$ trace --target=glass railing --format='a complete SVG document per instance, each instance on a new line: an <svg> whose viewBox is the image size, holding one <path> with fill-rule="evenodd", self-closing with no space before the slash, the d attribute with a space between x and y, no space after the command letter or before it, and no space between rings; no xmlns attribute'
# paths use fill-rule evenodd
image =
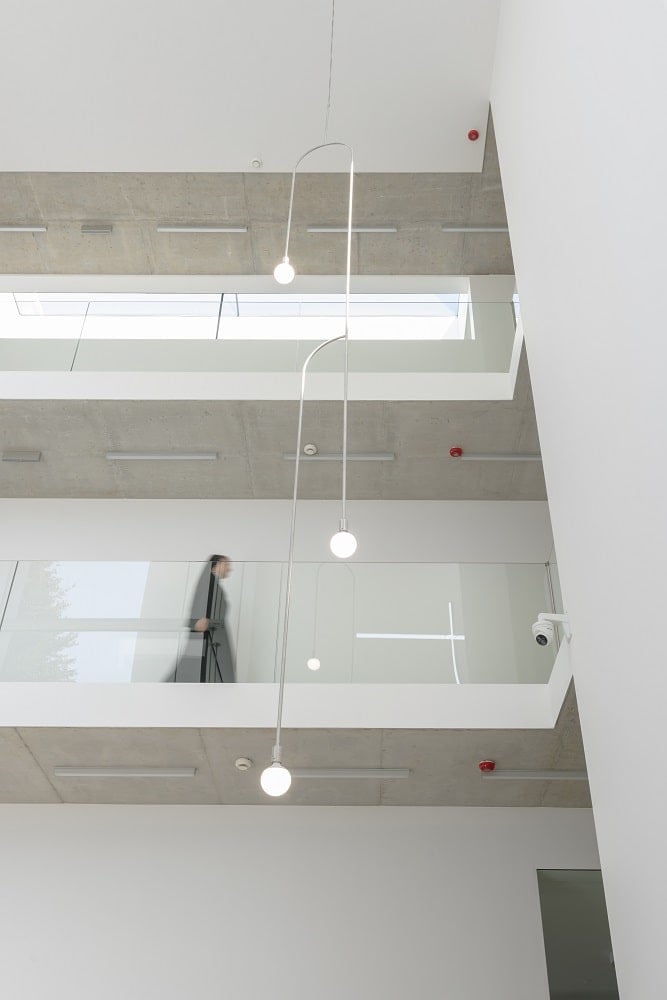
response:
<svg viewBox="0 0 667 1000"><path fill-rule="evenodd" d="M0 371L296 372L316 344L343 333L344 299L343 295L177 294L130 294L0 293ZM472 302L463 294L352 295L349 364L352 373L509 372L517 330L515 302ZM320 353L311 366L314 372L341 372L344 352L339 343Z"/></svg>
<svg viewBox="0 0 667 1000"><path fill-rule="evenodd" d="M209 564L174 562L36 562L0 563L0 681L147 682L221 682L272 683L279 677L286 579L285 563L236 562L224 582L211 578ZM414 683L475 684L547 683L553 664L556 648L536 646L529 628L539 612L552 609L553 584L548 564L440 564L296 563L293 576L286 659L286 680L299 683ZM193 623L205 617L212 619L209 632L192 632Z"/></svg>

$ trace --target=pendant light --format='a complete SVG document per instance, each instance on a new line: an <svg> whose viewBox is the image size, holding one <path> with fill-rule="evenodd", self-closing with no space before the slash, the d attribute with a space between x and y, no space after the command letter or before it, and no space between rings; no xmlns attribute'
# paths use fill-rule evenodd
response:
<svg viewBox="0 0 667 1000"><path fill-rule="evenodd" d="M292 174L284 257L274 268L274 277L280 284L289 284L293 279L296 272L289 258L289 246L293 211L296 175L299 167L306 158L318 150L331 147L344 147L350 155L346 262L345 279L345 316L344 339L343 406L342 506L338 529L330 539L330 549L335 556L342 559L350 558L357 549L357 540L349 529L346 515L348 420L348 380L349 372L348 355L349 333L352 222L354 174L354 159L352 147L343 142L326 142L310 148L296 162Z"/></svg>
<svg viewBox="0 0 667 1000"><path fill-rule="evenodd" d="M318 345L307 357L302 368L301 376L290 531L285 603L281 652L276 735L270 765L261 773L260 785L267 794L276 797L285 794L291 785L291 774L282 762L281 737L289 618L293 569L294 542L300 461L306 373L311 360L326 346L340 341L344 343L342 473L342 505L338 529L330 540L331 552L339 558L349 558L357 549L357 540L349 530L346 516L348 412L348 361L352 220L354 163L352 146L341 142L326 142L311 148L298 159L293 169L289 204L285 251L282 261L275 267L274 276L280 284L290 284L296 272L289 259L289 246L297 169L304 160L317 150L330 147L344 147L350 155L345 294L345 316L344 333Z"/></svg>

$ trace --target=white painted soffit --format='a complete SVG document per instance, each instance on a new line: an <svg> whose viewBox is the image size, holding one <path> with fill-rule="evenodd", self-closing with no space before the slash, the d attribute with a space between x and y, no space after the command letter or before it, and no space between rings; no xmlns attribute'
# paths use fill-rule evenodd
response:
<svg viewBox="0 0 667 1000"><path fill-rule="evenodd" d="M555 725L562 700L556 709L548 684L387 685L359 684L288 684L284 721L285 728L434 729L551 729ZM0 726L235 728L274 728L277 684L200 685L178 685L143 683L123 684L78 684L14 682L1 684Z"/></svg>
<svg viewBox="0 0 667 1000"><path fill-rule="evenodd" d="M159 5L122 0L101 7L86 0L70 0L64 7L45 0L13 4L6 19L0 85L13 99L3 104L0 121L4 135L13 137L0 150L1 171L88 171L247 172L253 159L260 159L262 172L286 172L305 150L323 141L328 99L332 3L256 0L251 3L165 0ZM383 0L335 0L335 23L328 136L354 145L356 170L376 172L468 172L482 169L499 0L402 0L389 5ZM328 150L309 159L308 171L346 170L345 151ZM472 127L481 133L476 143L466 137Z"/></svg>
<svg viewBox="0 0 667 1000"><path fill-rule="evenodd" d="M0 399L26 400L30 399L163 400L298 400L301 377L299 372L155 372L65 371L22 371L0 372ZM512 400L516 381L516 366L507 373L391 373L379 375L372 373L352 373L349 378L349 401L435 401ZM308 399L342 400L341 374L313 373L308 379Z"/></svg>
<svg viewBox="0 0 667 1000"><path fill-rule="evenodd" d="M315 294L344 291L345 275L298 275L290 285L280 286L271 274L163 275L145 274L0 274L0 292L54 292L99 293L106 292L210 294L224 292L228 293ZM422 292L463 293L470 291L470 280L468 276L411 274L401 275L358 275L352 274L352 293L418 293ZM492 290L497 282L504 290L508 275L485 275L475 279L488 284Z"/></svg>

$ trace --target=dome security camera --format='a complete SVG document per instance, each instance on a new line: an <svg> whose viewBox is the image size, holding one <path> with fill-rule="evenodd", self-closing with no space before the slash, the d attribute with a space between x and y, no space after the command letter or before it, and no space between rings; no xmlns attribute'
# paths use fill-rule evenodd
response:
<svg viewBox="0 0 667 1000"><path fill-rule="evenodd" d="M538 645L542 647L550 645L554 642L556 634L556 624L561 624L565 638L569 642L571 638L571 632L567 615L551 613L540 613L536 622L533 623L531 628L533 637Z"/></svg>
<svg viewBox="0 0 667 1000"><path fill-rule="evenodd" d="M555 627L552 622L536 621L532 626L532 633L536 643L540 646L546 646L553 643L555 635Z"/></svg>

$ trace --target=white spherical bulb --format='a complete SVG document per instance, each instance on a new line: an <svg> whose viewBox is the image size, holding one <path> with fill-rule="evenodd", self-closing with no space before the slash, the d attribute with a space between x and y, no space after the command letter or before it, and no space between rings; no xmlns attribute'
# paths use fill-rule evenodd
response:
<svg viewBox="0 0 667 1000"><path fill-rule="evenodd" d="M316 657L312 657L307 660L307 666L310 670L315 671L319 670L321 665L320 660Z"/></svg>
<svg viewBox="0 0 667 1000"><path fill-rule="evenodd" d="M355 536L350 532L346 530L341 530L333 535L330 541L330 548L333 554L340 558L348 558L353 555L357 548L357 542Z"/></svg>
<svg viewBox="0 0 667 1000"><path fill-rule="evenodd" d="M295 271L288 259L284 259L274 268L274 277L277 282L281 284L288 284L292 282L295 276Z"/></svg>
<svg viewBox="0 0 667 1000"><path fill-rule="evenodd" d="M291 784L291 775L289 771L278 762L274 762L268 767L263 770L260 779L261 786L265 793L271 796L276 797L281 796L287 792Z"/></svg>

